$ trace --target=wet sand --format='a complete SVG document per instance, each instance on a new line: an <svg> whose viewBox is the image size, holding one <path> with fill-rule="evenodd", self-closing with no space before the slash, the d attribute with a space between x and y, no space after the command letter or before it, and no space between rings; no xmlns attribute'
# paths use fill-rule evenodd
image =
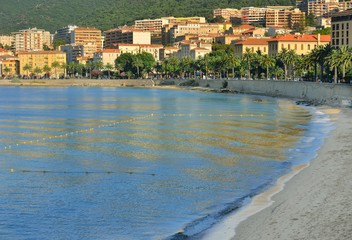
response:
<svg viewBox="0 0 352 240"><path fill-rule="evenodd" d="M351 109L328 109L321 107L323 111L329 114L335 123L335 129L330 132L322 147L318 152L318 156L307 166L298 166L304 170L296 169L291 173L278 181L278 185L254 199L251 205L230 216L213 229L204 239L210 239L257 240L352 240L352 113Z"/></svg>

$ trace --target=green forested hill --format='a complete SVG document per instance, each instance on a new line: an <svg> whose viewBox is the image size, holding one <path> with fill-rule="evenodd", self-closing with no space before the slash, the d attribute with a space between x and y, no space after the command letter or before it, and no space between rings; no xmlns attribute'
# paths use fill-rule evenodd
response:
<svg viewBox="0 0 352 240"><path fill-rule="evenodd" d="M0 34L6 34L20 29L33 28L31 27L43 28L52 32L59 28L72 24L96 27L105 30L115 26L133 23L134 19L157 18L163 16L200 16L211 17L213 8L222 8L226 7L237 8L245 6L287 5L293 4L291 0L0 0Z"/></svg>

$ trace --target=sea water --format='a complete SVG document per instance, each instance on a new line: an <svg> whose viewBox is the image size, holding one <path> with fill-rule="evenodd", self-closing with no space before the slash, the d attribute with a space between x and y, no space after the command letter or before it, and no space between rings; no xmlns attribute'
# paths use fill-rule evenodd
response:
<svg viewBox="0 0 352 240"><path fill-rule="evenodd" d="M102 88L82 88L0 87L0 239L171 239L192 238L240 207L250 198L272 185L278 177L290 171L291 167L313 158L331 124L324 114L299 106L288 100L254 96L156 89Z"/></svg>

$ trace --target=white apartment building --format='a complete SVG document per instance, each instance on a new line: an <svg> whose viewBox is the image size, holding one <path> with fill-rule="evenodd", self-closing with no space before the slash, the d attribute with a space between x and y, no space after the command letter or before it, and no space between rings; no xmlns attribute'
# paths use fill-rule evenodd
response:
<svg viewBox="0 0 352 240"><path fill-rule="evenodd" d="M43 29L31 28L33 29L27 29L18 31L11 34L12 38L12 46L13 50L18 51L38 51L43 50L43 46L44 44L50 46L51 44L51 36L50 32L46 31Z"/></svg>

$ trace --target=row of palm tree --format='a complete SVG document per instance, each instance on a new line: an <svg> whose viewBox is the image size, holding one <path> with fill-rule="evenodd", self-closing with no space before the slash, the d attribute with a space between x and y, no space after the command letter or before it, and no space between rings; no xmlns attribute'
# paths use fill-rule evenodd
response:
<svg viewBox="0 0 352 240"><path fill-rule="evenodd" d="M166 78L173 77L195 77L200 76L206 78L210 76L219 78L224 77L229 78L230 75L233 78L237 77L249 79L268 79L272 78L277 79L291 80L296 79L306 79L310 81L331 81L333 75L334 82L337 83L338 79L338 73L340 73L340 79L345 80L348 67L352 65L352 48L347 47L333 48L329 45L322 45L313 49L309 54L303 55L299 55L293 50L283 49L274 57L261 53L260 51L252 52L248 47L240 58L231 51L217 51L207 54L203 57L196 60L189 57L185 57L180 59L173 57L163 60L155 66L155 70Z"/></svg>
<svg viewBox="0 0 352 240"><path fill-rule="evenodd" d="M104 70L108 71L108 75L110 79L110 74L111 72L114 68L112 64L108 63L105 65L100 61L95 63L91 62L87 62L86 64L82 64L77 62L65 63L59 63L58 61L54 61L51 65L52 66L45 65L41 68L37 66L33 69L31 65L27 64L23 66L23 70L25 71L27 76L35 75L38 78L41 73L45 73L48 77L49 76L53 73L54 78L59 78L58 73L60 69L64 70L65 74L63 75L71 77L77 75L81 76L82 78L84 73L89 74L91 77L93 69L94 70Z"/></svg>

